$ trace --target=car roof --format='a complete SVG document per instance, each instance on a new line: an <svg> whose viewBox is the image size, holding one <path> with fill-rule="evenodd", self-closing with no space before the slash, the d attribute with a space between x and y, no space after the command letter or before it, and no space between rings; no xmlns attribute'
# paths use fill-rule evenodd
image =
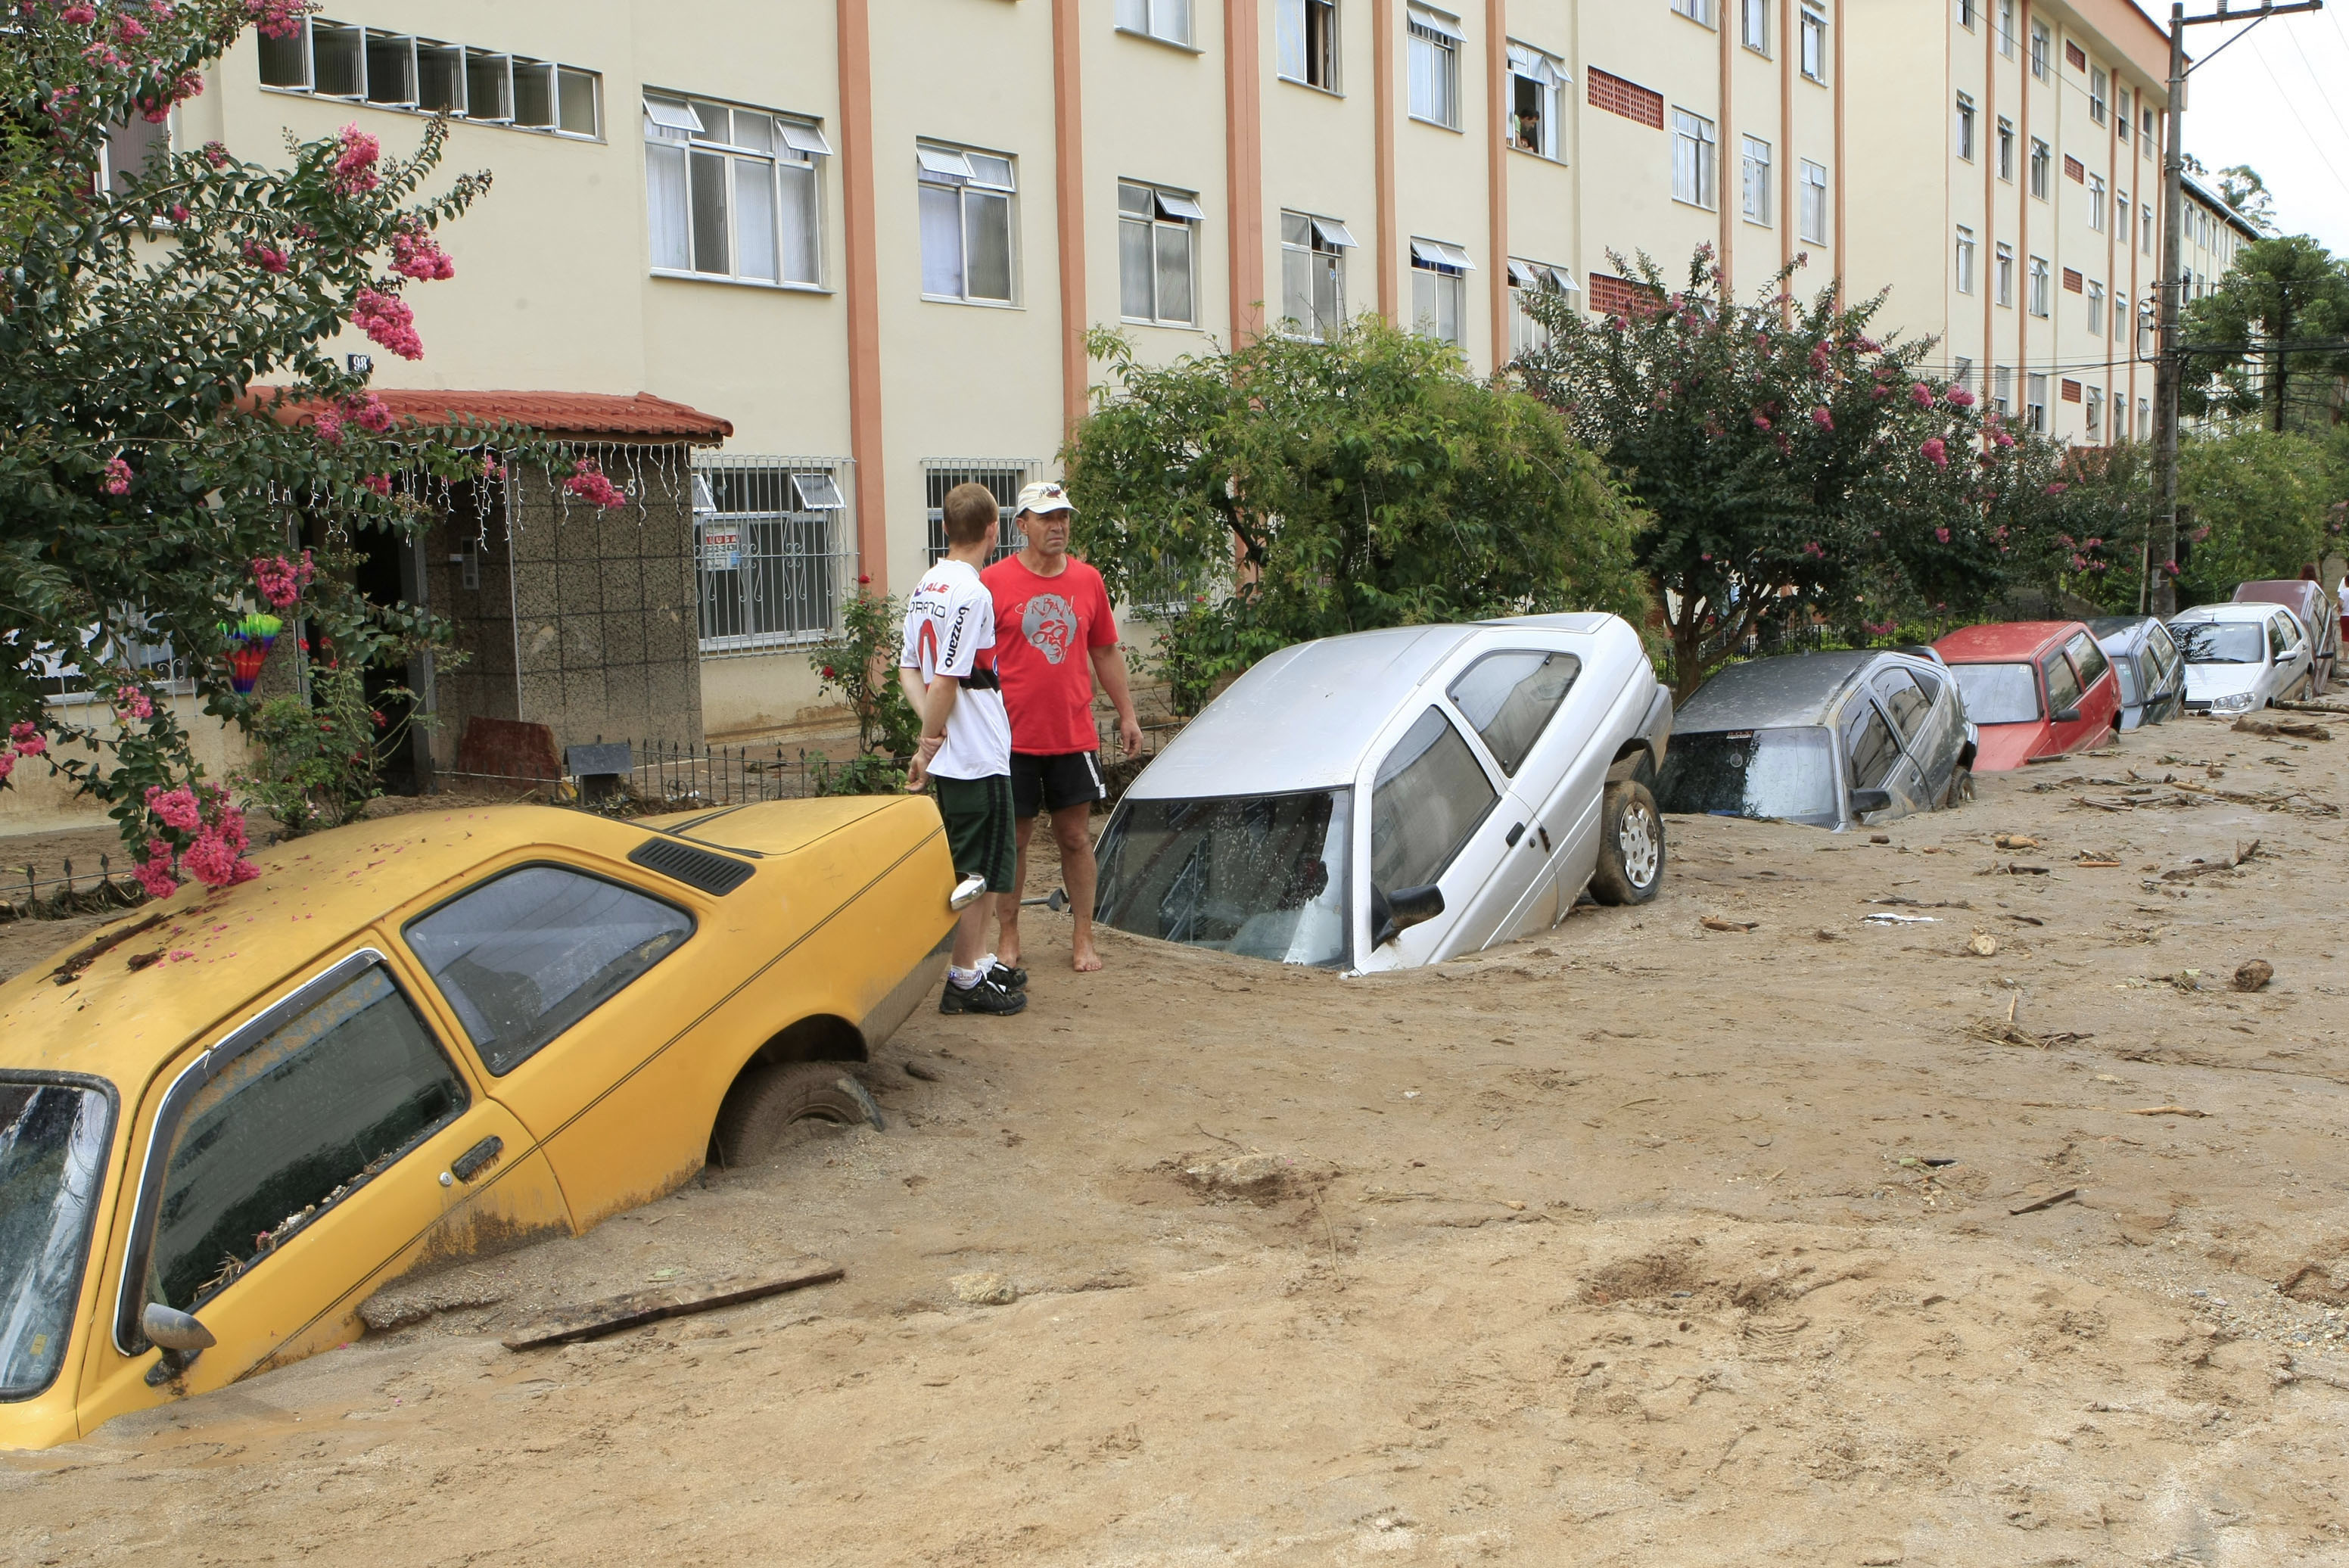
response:
<svg viewBox="0 0 2349 1568"><path fill-rule="evenodd" d="M2071 634L2087 629L2079 621L2023 621L1977 624L1954 631L1937 640L1935 645L1949 663L2014 662L2033 657L2051 647L2064 643Z"/></svg>
<svg viewBox="0 0 2349 1568"><path fill-rule="evenodd" d="M2206 604L2189 607L2172 616L2169 624L2173 625L2182 622L2250 623L2264 621L2287 609L2284 605L2261 601Z"/></svg>
<svg viewBox="0 0 2349 1568"><path fill-rule="evenodd" d="M2253 580L2238 584L2231 597L2234 603L2261 603L2280 605L2304 612L2326 597L2321 583L2303 579Z"/></svg>
<svg viewBox="0 0 2349 1568"><path fill-rule="evenodd" d="M2157 617L2139 615L2096 617L2086 623L2092 634L2110 652L2116 649L2133 650L2146 639L2151 628L2163 624Z"/></svg>
<svg viewBox="0 0 2349 1568"><path fill-rule="evenodd" d="M238 1016L262 996L404 903L471 876L485 861L536 846L620 860L671 819L610 820L578 810L516 805L408 813L295 839L254 855L258 879L213 893L191 883L162 902L141 907L0 985L0 1075L16 1069L88 1074L109 1079L129 1097L196 1038ZM67 983L57 982L60 958L102 944L107 948ZM811 820L851 820L888 804L867 798L845 814L807 801Z"/></svg>
<svg viewBox="0 0 2349 1568"><path fill-rule="evenodd" d="M1371 746L1406 700L1464 645L1513 627L1593 635L1613 627L1636 646L1636 635L1616 617L1605 614L1552 614L1473 623L1386 629L1326 638L1281 649L1251 667L1183 729L1156 757L1128 793L1145 799L1227 798L1337 788L1352 783Z"/></svg>
<svg viewBox="0 0 2349 1568"><path fill-rule="evenodd" d="M1674 733L1818 726L1841 696L1880 660L1906 661L1878 650L1851 650L1777 655L1731 665L1714 675L1674 713Z"/></svg>

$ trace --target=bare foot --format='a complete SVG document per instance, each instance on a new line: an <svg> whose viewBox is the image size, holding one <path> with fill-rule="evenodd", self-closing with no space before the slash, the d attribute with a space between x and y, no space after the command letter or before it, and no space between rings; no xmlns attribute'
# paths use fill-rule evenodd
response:
<svg viewBox="0 0 2349 1568"><path fill-rule="evenodd" d="M1081 973L1088 973L1101 970L1104 966L1102 958L1090 940L1081 940L1074 944L1072 960L1072 970Z"/></svg>

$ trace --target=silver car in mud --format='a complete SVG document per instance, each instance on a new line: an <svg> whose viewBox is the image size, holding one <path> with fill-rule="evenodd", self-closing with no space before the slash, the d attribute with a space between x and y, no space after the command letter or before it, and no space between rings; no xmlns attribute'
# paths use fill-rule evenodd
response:
<svg viewBox="0 0 2349 1568"><path fill-rule="evenodd" d="M1547 928L1588 889L1599 903L1644 903L1664 872L1662 822L1649 789L1669 745L1672 708L1636 631L1615 616L1586 613L1385 630L1296 645L1258 663L1191 722L1132 785L1100 839L1097 920L1125 932L1259 958L1365 972L1429 964Z"/></svg>

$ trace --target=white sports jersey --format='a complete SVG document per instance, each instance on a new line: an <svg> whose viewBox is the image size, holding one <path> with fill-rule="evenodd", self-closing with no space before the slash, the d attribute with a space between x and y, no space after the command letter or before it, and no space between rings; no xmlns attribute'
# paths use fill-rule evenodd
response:
<svg viewBox="0 0 2349 1568"><path fill-rule="evenodd" d="M993 597L975 568L964 562L943 558L931 567L908 600L900 659L901 667L917 669L925 685L941 676L959 677L964 688L947 722L945 739L928 770L943 778L976 779L1010 773L1010 728L997 669Z"/></svg>

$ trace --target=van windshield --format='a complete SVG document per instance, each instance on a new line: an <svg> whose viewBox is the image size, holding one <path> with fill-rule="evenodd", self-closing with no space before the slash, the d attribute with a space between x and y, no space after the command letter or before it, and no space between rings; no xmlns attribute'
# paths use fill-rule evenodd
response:
<svg viewBox="0 0 2349 1568"><path fill-rule="evenodd" d="M1840 821L1833 744L1827 729L1806 726L1742 731L1695 732L1673 735L1656 790L1661 808L1668 812L1782 819L1831 827Z"/></svg>
<svg viewBox="0 0 2349 1568"><path fill-rule="evenodd" d="M0 1401L26 1400L46 1390L57 1377L67 1349L110 1130L110 1099L102 1090L83 1086L0 1078Z"/></svg>
<svg viewBox="0 0 2349 1568"><path fill-rule="evenodd" d="M1961 664L1954 666L1967 718L1978 725L2033 722L2042 717L2037 678L2031 664Z"/></svg>
<svg viewBox="0 0 2349 1568"><path fill-rule="evenodd" d="M1096 920L1128 933L1263 959L1325 966L1342 966L1347 958L1347 877L1350 789L1233 799L1126 799L1100 840Z"/></svg>

